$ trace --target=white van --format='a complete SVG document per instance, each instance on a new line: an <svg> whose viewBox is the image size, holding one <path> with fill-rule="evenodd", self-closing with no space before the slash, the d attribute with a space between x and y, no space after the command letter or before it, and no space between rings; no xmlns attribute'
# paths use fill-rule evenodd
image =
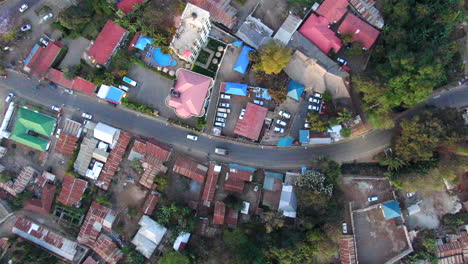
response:
<svg viewBox="0 0 468 264"><path fill-rule="evenodd" d="M221 148L215 148L215 151L214 152L219 155L227 155L228 153L229 152L225 149Z"/></svg>
<svg viewBox="0 0 468 264"><path fill-rule="evenodd" d="M119 85L119 89L120 89L126 92L129 92L129 87L128 87L124 85Z"/></svg>

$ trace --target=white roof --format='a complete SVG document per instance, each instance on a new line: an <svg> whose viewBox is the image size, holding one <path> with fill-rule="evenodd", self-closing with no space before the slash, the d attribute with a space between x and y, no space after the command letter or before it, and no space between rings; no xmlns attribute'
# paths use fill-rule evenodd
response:
<svg viewBox="0 0 468 264"><path fill-rule="evenodd" d="M97 97L104 99L106 98L110 89L110 86L103 84L102 84L99 89L98 94L97 92Z"/></svg>
<svg viewBox="0 0 468 264"><path fill-rule="evenodd" d="M135 248L145 256L149 259L154 250L161 241L167 231L167 229L146 215L143 215L139 222L140 228L132 241L133 244L138 248Z"/></svg>
<svg viewBox="0 0 468 264"><path fill-rule="evenodd" d="M330 144L332 141L330 137L326 138L311 138L309 139L309 143L310 145L315 144Z"/></svg>
<svg viewBox="0 0 468 264"><path fill-rule="evenodd" d="M139 233L137 233L133 239L132 242L136 247L137 252L138 251L144 256L149 259L158 245L154 243L143 235Z"/></svg>
<svg viewBox="0 0 468 264"><path fill-rule="evenodd" d="M295 218L296 216L297 203L296 196L293 190L293 186L284 184L282 187L282 190L280 198L280 202L278 210L283 212L283 215L287 217Z"/></svg>
<svg viewBox="0 0 468 264"><path fill-rule="evenodd" d="M96 180L99 176L103 168L103 163L96 161L94 164L92 169L88 169L86 170L86 174L85 176L94 180Z"/></svg>
<svg viewBox="0 0 468 264"><path fill-rule="evenodd" d="M341 125L337 125L335 126L334 126L328 129L328 131L330 135L333 139L335 141L337 141L341 139L340 131L342 130L342 126Z"/></svg>
<svg viewBox="0 0 468 264"><path fill-rule="evenodd" d="M99 140L103 141L112 145L114 138L116 135L118 131L119 130L115 128L105 124L98 122L94 130L94 137Z"/></svg>
<svg viewBox="0 0 468 264"><path fill-rule="evenodd" d="M244 201L243 203L244 207L241 211L242 214L248 214L249 209L250 205L250 204L251 203L247 202Z"/></svg>
<svg viewBox="0 0 468 264"><path fill-rule="evenodd" d="M286 46L289 41L294 33L302 22L302 20L298 17L290 13L286 19L276 33L273 38L273 39L277 40Z"/></svg>
<svg viewBox="0 0 468 264"><path fill-rule="evenodd" d="M174 250L178 251L180 247L181 243L188 243L189 239L191 235L190 233L181 233L177 238L174 243L173 246Z"/></svg>

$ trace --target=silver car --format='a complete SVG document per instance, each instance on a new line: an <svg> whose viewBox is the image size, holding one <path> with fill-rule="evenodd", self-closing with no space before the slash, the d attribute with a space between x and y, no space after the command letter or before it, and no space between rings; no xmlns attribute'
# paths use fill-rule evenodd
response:
<svg viewBox="0 0 468 264"><path fill-rule="evenodd" d="M217 117L227 118L228 114L227 116L227 113L224 113L218 112L216 114Z"/></svg>
<svg viewBox="0 0 468 264"><path fill-rule="evenodd" d="M288 124L286 122L278 119L277 121L276 119L276 124L280 125L281 126L285 126Z"/></svg>
<svg viewBox="0 0 468 264"><path fill-rule="evenodd" d="M225 118L220 117L216 117L215 121L216 120L218 122L223 122L224 123L225 122Z"/></svg>

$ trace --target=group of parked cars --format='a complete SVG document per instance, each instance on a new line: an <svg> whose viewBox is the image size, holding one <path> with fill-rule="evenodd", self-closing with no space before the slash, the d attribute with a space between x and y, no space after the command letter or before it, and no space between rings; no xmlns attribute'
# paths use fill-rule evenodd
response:
<svg viewBox="0 0 468 264"><path fill-rule="evenodd" d="M320 113L324 105L323 96L321 93L315 92L314 92L310 98L309 96L308 103L308 110L310 111L314 111ZM305 130L306 129L309 129L311 124L306 121L304 125Z"/></svg>
<svg viewBox="0 0 468 264"><path fill-rule="evenodd" d="M50 19L54 16L53 13L47 13L46 15L42 16L40 21L46 21ZM22 4L19 8L19 12L22 13L26 11L29 7L27 4ZM31 29L32 28L31 24L26 24L21 27L21 31L27 31Z"/></svg>
<svg viewBox="0 0 468 264"><path fill-rule="evenodd" d="M287 125L288 120L291 118L291 114L285 111L281 111L277 114L279 114L280 118L275 121L274 132L277 133L283 133L285 132L285 128Z"/></svg>
<svg viewBox="0 0 468 264"><path fill-rule="evenodd" d="M231 99L231 95L227 94L221 93L220 98L223 101L219 102L216 114L215 119L214 125L218 127L225 127L226 122L228 115L230 112L230 103L226 102Z"/></svg>

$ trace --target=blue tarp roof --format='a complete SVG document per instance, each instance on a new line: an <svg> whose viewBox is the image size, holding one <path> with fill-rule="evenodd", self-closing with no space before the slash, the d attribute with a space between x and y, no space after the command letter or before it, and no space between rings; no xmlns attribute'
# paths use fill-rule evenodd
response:
<svg viewBox="0 0 468 264"><path fill-rule="evenodd" d="M262 93L261 92L262 99L268 100L272 100L273 99L269 96L268 89L264 88L258 88L260 89Z"/></svg>
<svg viewBox="0 0 468 264"><path fill-rule="evenodd" d="M401 215L401 211L398 202L394 200L395 201L390 201L382 204L382 207L384 215L386 219L391 219L397 217L398 217Z"/></svg>
<svg viewBox="0 0 468 264"><path fill-rule="evenodd" d="M152 38L145 36L140 36L137 41L135 45L135 48L142 50L144 50L146 48L147 44L149 44L151 45L153 40Z"/></svg>
<svg viewBox="0 0 468 264"><path fill-rule="evenodd" d="M280 179L282 180L284 176L283 174L270 172L265 172L265 176L263 185L263 189L272 190L273 190L274 186L274 183L275 179Z"/></svg>
<svg viewBox="0 0 468 264"><path fill-rule="evenodd" d="M234 45L238 47L242 47L243 43L243 41L239 40L237 40L233 42L233 46Z"/></svg>
<svg viewBox="0 0 468 264"><path fill-rule="evenodd" d="M229 166L230 168L246 171L250 172L254 172L256 169L254 168L241 165L234 163L230 163Z"/></svg>
<svg viewBox="0 0 468 264"><path fill-rule="evenodd" d="M39 44L35 44L31 50L27 58L23 61L25 66L26 65L27 65L31 59L37 51L39 48L40 47Z"/></svg>
<svg viewBox="0 0 468 264"><path fill-rule="evenodd" d="M277 146L288 147L286 146L291 146L293 144L294 140L294 138L288 137L283 137L285 138L280 138L278 142Z"/></svg>
<svg viewBox="0 0 468 264"><path fill-rule="evenodd" d="M224 93L229 94L245 96L247 96L247 91L248 85L246 84L244 84L227 82L225 84L225 89Z"/></svg>
<svg viewBox="0 0 468 264"><path fill-rule="evenodd" d="M238 72L242 74L244 74L247 69L248 66L250 61L249 58L249 51L253 50L253 49L247 46L244 46L241 52L233 69L233 70Z"/></svg>
<svg viewBox="0 0 468 264"><path fill-rule="evenodd" d="M125 92L115 87L111 86L110 85L109 91L105 99L112 102L119 104Z"/></svg>
<svg viewBox="0 0 468 264"><path fill-rule="evenodd" d="M300 100L301 97L305 89L305 86L293 80L292 79L289 83L287 91L288 91L288 96L296 100Z"/></svg>
<svg viewBox="0 0 468 264"><path fill-rule="evenodd" d="M299 133L299 140L302 145L306 145L309 144L309 130L300 130Z"/></svg>

